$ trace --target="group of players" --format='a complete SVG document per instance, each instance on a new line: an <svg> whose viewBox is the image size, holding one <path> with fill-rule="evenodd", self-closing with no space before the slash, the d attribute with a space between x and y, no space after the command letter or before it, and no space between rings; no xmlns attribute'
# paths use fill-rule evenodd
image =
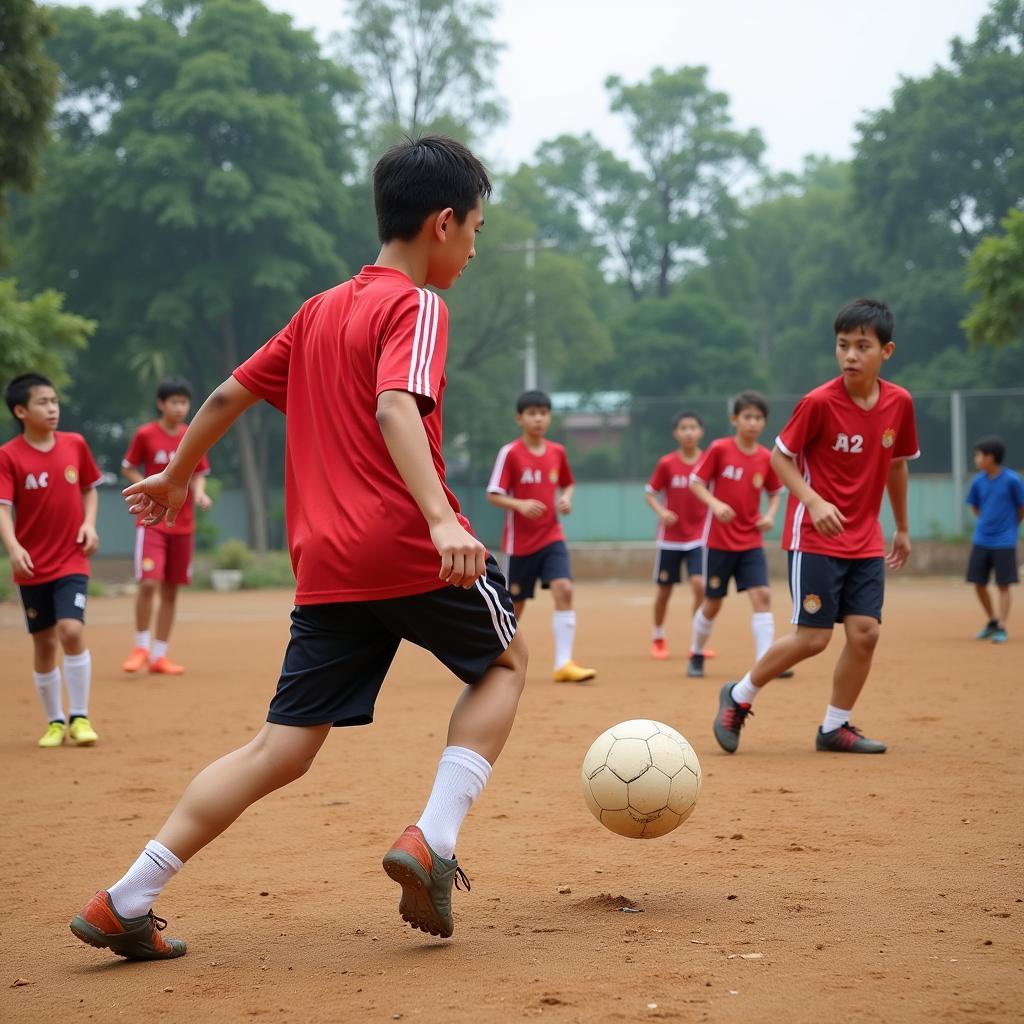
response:
<svg viewBox="0 0 1024 1024"><path fill-rule="evenodd" d="M445 938L453 933L452 888L469 884L455 856L456 837L512 730L529 658L517 620L539 577L555 594L556 680L573 683L594 675L574 662L571 575L555 513L572 509L572 477L562 451L544 438L551 404L535 393L520 400L522 438L502 449L488 487L491 502L508 511L509 582L470 528L445 480L441 424L449 314L437 291L449 288L472 260L491 187L485 168L464 145L432 135L394 146L377 162L372 179L381 253L351 279L315 296L211 394L186 430L168 418L147 431L165 446L148 473L123 492L141 529L140 570L179 558L165 539L149 547L149 530L182 528L189 499L202 503L205 454L250 406L265 400L286 415L286 526L296 585L290 637L266 723L249 742L206 767L192 780L165 822L119 879L93 896L69 925L79 940L132 959L168 959L185 954L185 941L165 938L152 906L172 878L251 804L305 774L332 728L371 723L378 693L402 639L427 649L467 685L455 705L427 804L383 856L383 870L401 886L399 915L414 927ZM734 405L735 435L699 451L699 420L687 415L677 420L678 460L656 470L648 493L661 521L658 586L670 587L684 558L697 576L693 551L702 548L700 605L694 617L688 672L700 675L712 624L730 579L751 593L757 661L739 682L723 685L713 731L721 747L732 753L761 688L826 647L837 622L845 628L846 646L836 666L830 703L817 734L817 749L866 754L886 749L849 723L852 709L868 673L881 619L885 566L902 567L910 551L907 523L907 461L918 454L913 405L909 392L879 377L894 350L892 314L883 303L863 298L844 306L834 323L839 375L802 398L769 453L756 442L768 413L760 396L744 393ZM96 742L88 717L88 655L82 636L88 555L96 549L96 465L81 436L57 432L58 401L50 382L31 374L9 384L6 398L22 433L0 449L0 536L10 555L34 643L35 679L58 745L65 737L56 648L64 646L73 743ZM773 642L761 540L784 488L790 491L784 533L790 564L794 632ZM697 517L673 504L673 491L694 495L711 513L699 542L681 524ZM140 620L130 667L157 666L167 649L146 644L148 620ZM887 557L877 515L888 488L897 530ZM1005 471L992 471L973 493L984 512ZM656 607L655 655L665 652L663 590ZM562 491L552 503L528 489L546 481ZM762 489L769 492L768 513L760 512Z"/></svg>

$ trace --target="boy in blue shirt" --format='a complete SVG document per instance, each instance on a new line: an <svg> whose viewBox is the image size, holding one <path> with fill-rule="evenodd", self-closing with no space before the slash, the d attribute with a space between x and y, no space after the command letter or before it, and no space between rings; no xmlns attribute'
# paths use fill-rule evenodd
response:
<svg viewBox="0 0 1024 1024"><path fill-rule="evenodd" d="M1006 627L1011 602L1009 586L1019 582L1016 546L1019 523L1024 519L1024 484L1017 473L1002 466L1006 445L1000 437L991 436L980 439L974 446L974 461L979 472L972 482L965 502L972 507L977 519L967 571L966 580L974 584L978 598L988 618L987 624L975 637L980 640L989 639L996 643L1005 643L1008 639ZM994 570L999 596L999 616L995 615L988 589L988 581Z"/></svg>

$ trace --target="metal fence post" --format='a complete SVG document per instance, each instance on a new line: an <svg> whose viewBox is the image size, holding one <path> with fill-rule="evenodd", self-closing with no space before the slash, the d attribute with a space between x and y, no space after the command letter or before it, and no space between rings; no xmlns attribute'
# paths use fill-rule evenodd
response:
<svg viewBox="0 0 1024 1024"><path fill-rule="evenodd" d="M950 394L951 452L951 468L954 506L952 520L955 533L958 537L963 533L964 527L965 476L964 457L966 449L963 394L960 390L953 390Z"/></svg>

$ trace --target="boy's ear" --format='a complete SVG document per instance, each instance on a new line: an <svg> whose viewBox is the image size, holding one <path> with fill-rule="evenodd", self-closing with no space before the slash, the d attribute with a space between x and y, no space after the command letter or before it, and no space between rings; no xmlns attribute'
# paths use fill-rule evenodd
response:
<svg viewBox="0 0 1024 1024"><path fill-rule="evenodd" d="M454 217L454 208L448 207L435 214L433 220L433 234L437 241L442 242L446 240L447 227Z"/></svg>
<svg viewBox="0 0 1024 1024"><path fill-rule="evenodd" d="M16 404L13 411L16 419L23 421L27 415L27 408L21 404Z"/></svg>
<svg viewBox="0 0 1024 1024"><path fill-rule="evenodd" d="M895 340L891 340L882 346L882 350L883 360L888 360L894 352L895 348Z"/></svg>

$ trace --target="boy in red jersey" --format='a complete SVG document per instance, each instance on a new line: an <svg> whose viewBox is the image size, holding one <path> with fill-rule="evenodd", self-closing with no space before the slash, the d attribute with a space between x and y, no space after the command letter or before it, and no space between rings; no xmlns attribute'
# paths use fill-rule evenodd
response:
<svg viewBox="0 0 1024 1024"><path fill-rule="evenodd" d="M409 826L383 859L384 870L403 887L399 913L416 928L445 937L452 934L451 893L454 880L466 881L453 854L458 831L511 731L525 676L526 652L498 566L472 534L444 480L441 428L448 318L446 305L427 285L448 289L471 260L490 184L484 167L463 145L432 135L392 147L374 168L374 197L382 248L375 264L305 303L285 327L223 382L198 411L164 472L125 489L132 510L146 526L177 514L187 497L189 480L204 453L243 411L263 398L286 414L286 525L297 587L289 642L267 723L251 742L208 766L190 784L173 812L124 877L91 900L70 926L81 940L135 959L165 959L186 953L182 940L165 940L150 907L163 888L185 862L223 831L253 802L305 774L332 727L371 723L377 694L402 638L428 649L467 685L455 707L432 791L417 825Z"/></svg>
<svg viewBox="0 0 1024 1024"><path fill-rule="evenodd" d="M849 722L850 713L867 679L879 633L884 593L885 567L900 569L910 554L907 513L908 461L919 456L913 401L908 391L878 377L894 350L892 312L883 302L860 298L842 308L835 319L836 355L841 375L803 396L777 439L771 462L790 493L783 542L788 552L795 632L776 641L741 682L723 686L713 733L728 753L737 750L740 731L761 688L788 668L826 649L836 623L843 622L847 642L834 670L832 695L814 744L819 752L884 753L886 744L867 738ZM883 494L887 489L896 525L894 542L887 558L878 517Z"/></svg>
<svg viewBox="0 0 1024 1024"><path fill-rule="evenodd" d="M572 658L577 618L572 606L573 588L569 555L559 516L571 514L574 480L564 447L545 438L552 421L551 400L545 392L533 389L518 396L515 421L522 431L521 437L500 448L487 489L488 502L506 511L502 545L508 559L508 578L517 620L522 618L526 600L533 598L537 581L552 593L554 604L552 619L555 652L553 678L555 682L584 682L597 676L595 670L578 666Z"/></svg>
<svg viewBox="0 0 1024 1024"><path fill-rule="evenodd" d="M673 422L673 435L679 447L659 460L645 488L645 501L658 517L657 550L654 579L657 585L651 653L652 658L663 660L669 657L664 625L674 585L681 582L684 562L693 597L693 613L697 612L704 599L703 558L702 539L708 511L689 488L689 476L702 455L699 445L703 435L703 423L695 412L678 413Z"/></svg>
<svg viewBox="0 0 1024 1024"><path fill-rule="evenodd" d="M98 498L95 488L101 474L82 435L57 431L60 403L51 381L33 372L14 378L5 388L5 400L22 433L0 447L0 537L10 557L15 583L19 588L33 645L33 678L49 724L38 745L44 748L60 747L68 736L75 745L92 745L99 739L87 716L91 676L91 657L83 635L90 557L100 545L96 529ZM66 722L62 699L61 672L57 666L58 648L64 650L64 681L68 689L70 720Z"/></svg>
<svg viewBox="0 0 1024 1024"><path fill-rule="evenodd" d="M173 525L162 522L150 527L136 525L135 578L139 585L135 603L136 631L134 648L122 666L123 671L133 673L147 665L151 674L181 675L185 669L167 658L168 643L175 616L178 587L191 583L194 542L194 507L207 511L213 503L206 493L206 478L211 466L204 454L191 478L189 493ZM122 473L132 484L160 472L170 461L184 432L191 401L191 388L182 377L167 377L159 384L155 398L160 418L142 426L137 430L122 460ZM160 604L156 619L155 640L150 641L150 625L155 593L159 585Z"/></svg>
<svg viewBox="0 0 1024 1024"><path fill-rule="evenodd" d="M771 529L778 508L782 486L771 466L771 453L757 442L766 425L768 410L766 399L756 391L743 391L734 399L731 420L736 430L734 437L717 439L708 448L690 475L690 485L697 498L709 509L705 538L704 566L705 598L694 617L687 675L698 679L704 675L704 649L732 578L738 592L747 591L752 607L752 628L757 658L770 646L774 637L774 621L770 608L767 563L763 547L763 533ZM761 491L768 492L767 510L761 513Z"/></svg>

